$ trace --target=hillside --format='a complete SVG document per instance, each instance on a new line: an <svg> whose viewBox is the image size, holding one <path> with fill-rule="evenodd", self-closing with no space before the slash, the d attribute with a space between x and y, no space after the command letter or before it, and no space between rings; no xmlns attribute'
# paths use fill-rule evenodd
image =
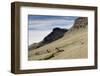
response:
<svg viewBox="0 0 100 76"><path fill-rule="evenodd" d="M88 54L87 48L88 44L87 46L87 39L88 41L87 37L88 33L87 32L87 25L86 27L87 23L87 19L86 21L87 18L78 18L75 22L74 26L68 31L64 33L64 36L52 42L38 48L34 49L30 51L29 51L28 55L28 59L31 60L40 60L55 59L72 59L83 58L87 58ZM79 23L82 22L81 24ZM76 26L79 25L78 27Z"/></svg>
<svg viewBox="0 0 100 76"><path fill-rule="evenodd" d="M56 40L64 36L64 33L68 31L67 29L55 28L54 28L52 32L45 37L42 41L38 43L34 43L28 47L30 49L28 50L33 50L43 46Z"/></svg>

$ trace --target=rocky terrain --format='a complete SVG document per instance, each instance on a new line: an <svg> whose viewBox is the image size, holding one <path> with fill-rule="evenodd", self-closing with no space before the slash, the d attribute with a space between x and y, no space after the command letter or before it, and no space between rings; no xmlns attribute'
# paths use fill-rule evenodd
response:
<svg viewBox="0 0 100 76"><path fill-rule="evenodd" d="M56 59L70 59L83 58L87 58L88 53L86 52L88 52L87 49L87 41L88 43L87 34L88 36L87 29L88 21L87 17L80 17L76 19L74 25L71 29L64 29L58 28L54 28L52 32L44 38L41 42L32 44L33 45L29 46L28 59L31 60L41 60Z"/></svg>

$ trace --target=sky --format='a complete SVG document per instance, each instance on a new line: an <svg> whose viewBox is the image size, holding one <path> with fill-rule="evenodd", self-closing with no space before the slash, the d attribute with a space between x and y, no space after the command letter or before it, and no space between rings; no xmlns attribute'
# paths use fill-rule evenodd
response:
<svg viewBox="0 0 100 76"><path fill-rule="evenodd" d="M29 38L28 37L29 41L29 45L33 43L36 43L43 40L43 38L49 34L53 29L54 28L59 27L60 28L64 28L68 29L72 27L75 20L76 19L79 17L71 16L51 16L37 15L28 15L28 24Z"/></svg>

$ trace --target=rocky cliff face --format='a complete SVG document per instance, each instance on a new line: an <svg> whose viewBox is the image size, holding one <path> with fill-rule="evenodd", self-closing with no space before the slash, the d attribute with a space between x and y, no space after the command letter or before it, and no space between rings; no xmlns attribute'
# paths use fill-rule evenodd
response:
<svg viewBox="0 0 100 76"><path fill-rule="evenodd" d="M73 28L79 28L77 29L81 28L85 28L88 24L88 18L86 17L80 17L76 19L74 24Z"/></svg>

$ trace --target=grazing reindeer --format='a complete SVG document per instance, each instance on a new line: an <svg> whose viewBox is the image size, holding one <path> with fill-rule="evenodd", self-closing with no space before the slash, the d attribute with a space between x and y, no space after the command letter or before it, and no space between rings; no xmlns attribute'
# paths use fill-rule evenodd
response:
<svg viewBox="0 0 100 76"><path fill-rule="evenodd" d="M63 52L64 50L63 49L55 48L58 52Z"/></svg>
<svg viewBox="0 0 100 76"><path fill-rule="evenodd" d="M48 50L47 50L46 49L47 53L51 52Z"/></svg>

